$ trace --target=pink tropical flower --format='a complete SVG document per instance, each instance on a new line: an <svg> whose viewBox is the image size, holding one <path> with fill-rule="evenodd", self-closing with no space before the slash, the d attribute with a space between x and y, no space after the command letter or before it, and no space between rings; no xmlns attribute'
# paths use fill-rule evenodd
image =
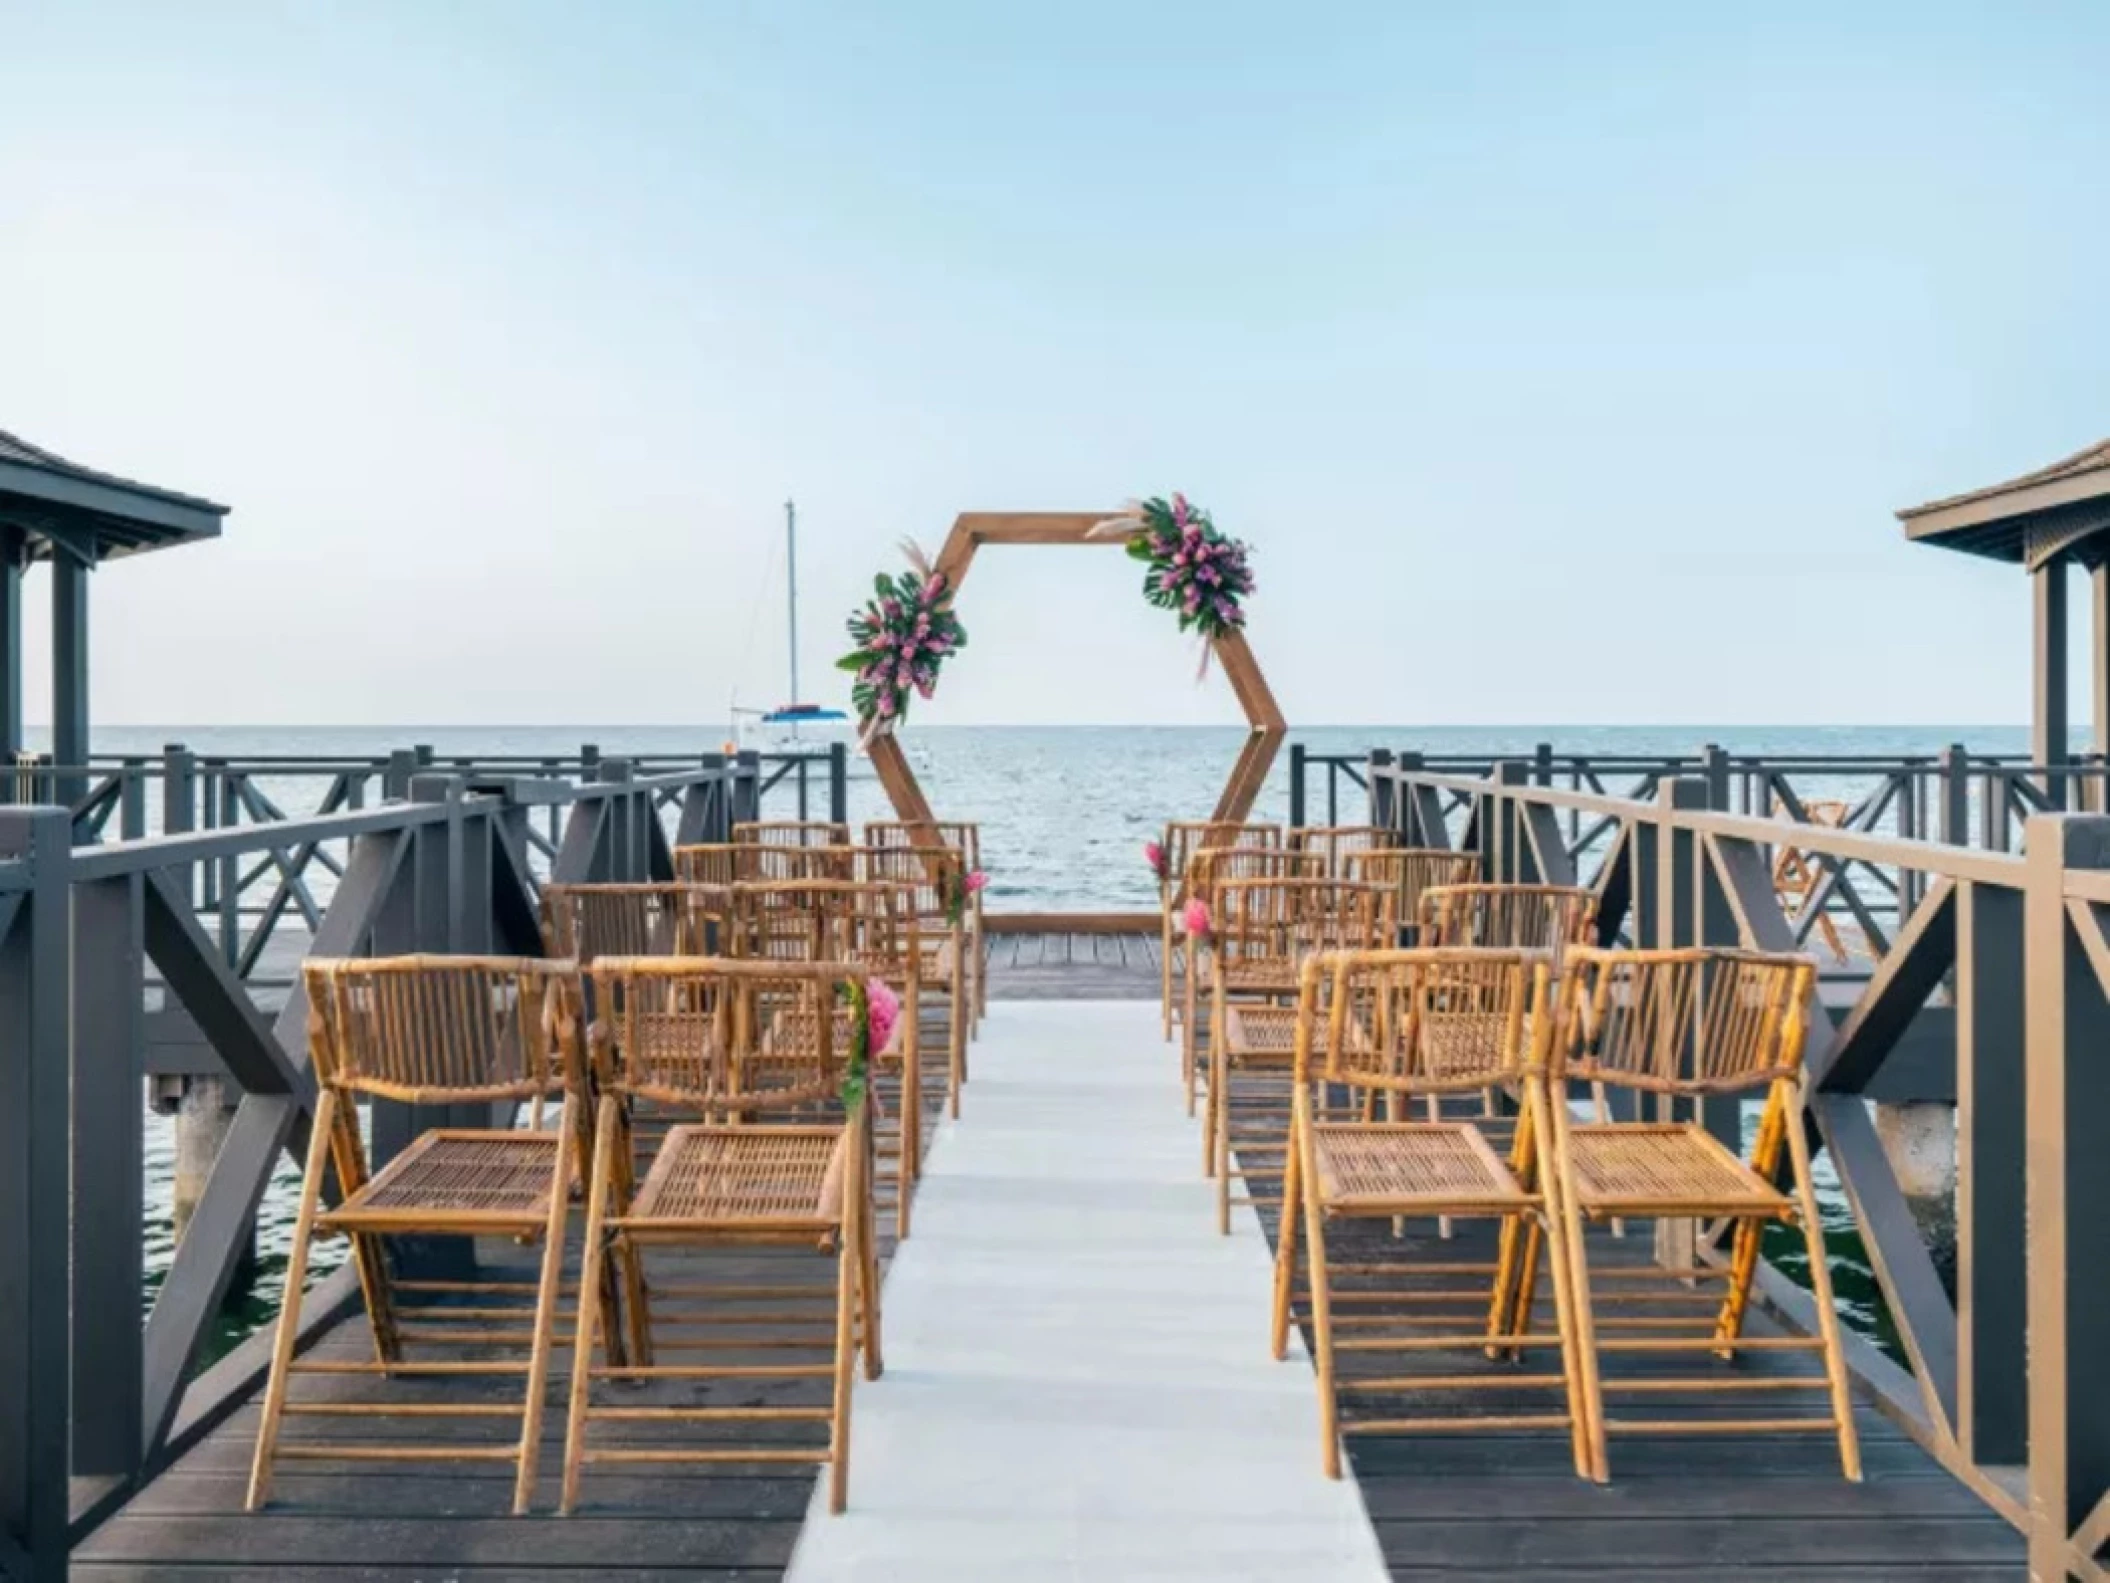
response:
<svg viewBox="0 0 2110 1583"><path fill-rule="evenodd" d="M1210 933L1211 917L1207 904L1199 898L1191 898L1177 916L1182 932L1192 939L1200 940Z"/></svg>
<svg viewBox="0 0 2110 1583"><path fill-rule="evenodd" d="M1156 877L1163 881L1168 875L1168 863L1164 849L1158 841L1145 841L1143 848L1147 863Z"/></svg>
<svg viewBox="0 0 2110 1583"><path fill-rule="evenodd" d="M899 997L882 979L866 979L867 1024L868 1050L875 1055L886 1049L900 1017L902 1007Z"/></svg>
<svg viewBox="0 0 2110 1583"><path fill-rule="evenodd" d="M967 894L971 895L979 893L986 889L988 882L988 877L984 872L977 870L969 873L965 878L964 885Z"/></svg>

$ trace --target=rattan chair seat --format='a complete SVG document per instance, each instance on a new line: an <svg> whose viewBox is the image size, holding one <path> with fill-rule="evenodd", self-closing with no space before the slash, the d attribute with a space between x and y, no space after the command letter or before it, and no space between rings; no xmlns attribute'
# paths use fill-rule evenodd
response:
<svg viewBox="0 0 2110 1583"><path fill-rule="evenodd" d="M1496 1212L1522 1208L1531 1200L1474 1124L1462 1123L1380 1123L1320 1124L1314 1126L1320 1206L1328 1213L1405 1214L1481 1208Z"/></svg>
<svg viewBox="0 0 2110 1583"><path fill-rule="evenodd" d="M1297 1012L1294 1006L1235 1004L1225 1008L1225 1037L1229 1053L1243 1064L1286 1064L1293 1059ZM1367 1049L1367 1036L1360 1024L1350 1023L1347 1033L1351 1049ZM1322 1026L1318 1039L1322 1040L1327 1036Z"/></svg>
<svg viewBox="0 0 2110 1583"><path fill-rule="evenodd" d="M318 1223L340 1229L364 1228L402 1219L423 1221L455 1215L519 1221L539 1230L550 1211L550 1192L560 1138L556 1133L454 1131L427 1131L333 1211L318 1215Z"/></svg>
<svg viewBox="0 0 2110 1583"><path fill-rule="evenodd" d="M1749 1213L1788 1210L1790 1202L1703 1128L1688 1124L1613 1123L1588 1125L1571 1125L1570 1142L1576 1204L1588 1213L1603 1214L1626 1211Z"/></svg>
<svg viewBox="0 0 2110 1583"><path fill-rule="evenodd" d="M723 1127L684 1125L671 1130L622 1224L635 1228L642 1222L738 1226L754 1224L828 1230L841 1222L847 1132L841 1126L789 1126Z"/></svg>
<svg viewBox="0 0 2110 1583"><path fill-rule="evenodd" d="M816 1033L814 1014L802 1011L780 1012L772 1022L764 1047L766 1055L811 1057ZM844 1007L834 1013L830 1045L838 1060L847 1064L853 1031L850 1011ZM869 1053L869 1058L882 1063L899 1061L903 1055L908 1021L905 1013L896 1020L883 1049Z"/></svg>

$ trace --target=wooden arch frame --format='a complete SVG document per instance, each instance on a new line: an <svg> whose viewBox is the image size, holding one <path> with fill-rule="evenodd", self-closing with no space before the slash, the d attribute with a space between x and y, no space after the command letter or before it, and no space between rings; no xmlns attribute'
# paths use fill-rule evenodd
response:
<svg viewBox="0 0 2110 1583"><path fill-rule="evenodd" d="M1241 822L1247 818L1287 733L1287 724L1242 632L1212 640L1215 654L1251 726L1212 817L1216 821ZM934 565L956 597L978 550L985 545L1077 545L1122 548L1123 537L1090 538L1090 529L1113 513L1099 512L964 513L957 517ZM894 733L876 736L868 748L874 770L899 818L909 823L933 824L936 819Z"/></svg>

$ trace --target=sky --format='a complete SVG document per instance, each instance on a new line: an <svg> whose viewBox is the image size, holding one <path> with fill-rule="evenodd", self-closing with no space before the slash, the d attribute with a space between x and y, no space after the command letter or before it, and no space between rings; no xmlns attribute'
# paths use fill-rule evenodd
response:
<svg viewBox="0 0 2110 1583"><path fill-rule="evenodd" d="M783 500L798 499L805 692L837 704L841 621L908 535L934 548L959 510L1092 510L1179 488L1254 547L1253 647L1293 723L2008 723L2028 714L2028 596L2017 569L1903 543L1895 509L2027 471L2110 435L2110 316L2102 310L2110 9L2099 4L1236 4L648 3L0 1L0 427L85 463L230 504L221 542L112 564L95 574L93 708L108 723L703 723L784 696ZM1237 707L1112 549L985 553L959 603L971 640L918 718L934 723L1233 722ZM31 576L27 716L48 719L47 594Z"/></svg>

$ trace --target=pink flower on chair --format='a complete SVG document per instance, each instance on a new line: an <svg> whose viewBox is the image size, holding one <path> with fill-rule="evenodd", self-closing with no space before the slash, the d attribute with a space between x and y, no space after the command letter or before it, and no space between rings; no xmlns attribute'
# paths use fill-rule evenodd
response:
<svg viewBox="0 0 2110 1583"><path fill-rule="evenodd" d="M1162 883L1169 877L1169 866L1165 851L1159 842L1152 840L1144 843L1143 849L1146 860L1155 877Z"/></svg>
<svg viewBox="0 0 2110 1583"><path fill-rule="evenodd" d="M966 877L964 883L965 892L969 895L978 894L987 888L988 878L984 871L977 870L969 873Z"/></svg>
<svg viewBox="0 0 2110 1583"><path fill-rule="evenodd" d="M886 1049L901 1015L902 1005L899 996L882 980L873 977L865 982L868 1049L875 1055Z"/></svg>
<svg viewBox="0 0 2110 1583"><path fill-rule="evenodd" d="M1191 898L1178 913L1178 921L1182 932L1192 940L1201 940L1209 935L1212 920L1207 904L1199 898Z"/></svg>

